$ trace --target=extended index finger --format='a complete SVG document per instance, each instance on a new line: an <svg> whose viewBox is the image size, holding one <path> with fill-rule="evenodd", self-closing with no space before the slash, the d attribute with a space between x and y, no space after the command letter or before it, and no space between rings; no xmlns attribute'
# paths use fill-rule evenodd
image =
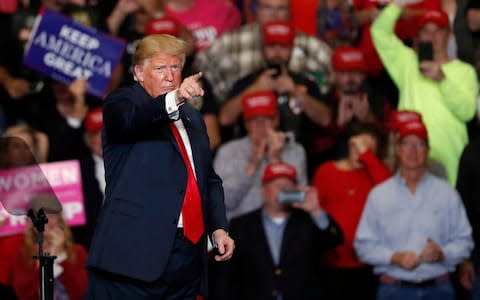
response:
<svg viewBox="0 0 480 300"><path fill-rule="evenodd" d="M203 77L203 73L201 72L199 72L190 76L191 78L198 82Z"/></svg>

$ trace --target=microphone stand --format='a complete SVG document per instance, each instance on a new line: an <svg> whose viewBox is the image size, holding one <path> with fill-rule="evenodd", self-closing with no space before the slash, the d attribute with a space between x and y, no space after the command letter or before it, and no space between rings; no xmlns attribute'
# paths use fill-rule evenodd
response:
<svg viewBox="0 0 480 300"><path fill-rule="evenodd" d="M57 257L52 256L48 253L43 253L43 248L44 234L45 224L48 223L48 219L45 213L43 208L40 208L36 214L31 208L28 212L28 216L30 218L38 233L38 256L32 257L39 260L40 299L41 300L54 300L54 286L53 265L54 259Z"/></svg>

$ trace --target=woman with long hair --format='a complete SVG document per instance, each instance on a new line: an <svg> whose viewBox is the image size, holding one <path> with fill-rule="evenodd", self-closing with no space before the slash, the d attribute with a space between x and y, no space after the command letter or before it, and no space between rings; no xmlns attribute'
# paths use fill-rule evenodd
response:
<svg viewBox="0 0 480 300"><path fill-rule="evenodd" d="M0 139L0 170L10 169L34 165L34 164L46 162L48 147L48 139L45 134L35 130L25 124L18 124L7 128ZM0 295L2 300L15 300L17 299L12 288L11 277L12 262L23 242L23 238L22 234L16 234L14 235L4 236L0 237ZM4 225L7 219L3 218L0 221L0 228Z"/></svg>
<svg viewBox="0 0 480 300"><path fill-rule="evenodd" d="M74 243L72 237L71 231L60 214L48 214L48 222L45 226L44 239L44 252L57 257L54 261L54 300L68 300L82 299L85 295L87 287L87 271L86 266L87 254L83 246ZM29 222L24 235L24 243L14 260L12 271L12 281L14 290L19 300L35 300L39 299L39 262L32 257L38 254L37 232L32 223Z"/></svg>

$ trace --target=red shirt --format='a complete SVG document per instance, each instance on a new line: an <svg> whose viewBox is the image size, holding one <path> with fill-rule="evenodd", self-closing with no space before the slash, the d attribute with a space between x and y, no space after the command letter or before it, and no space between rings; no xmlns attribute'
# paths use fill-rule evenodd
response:
<svg viewBox="0 0 480 300"><path fill-rule="evenodd" d="M75 260L72 264L68 259L59 264L63 267L63 271L58 278L63 285L68 295L71 300L82 300L86 294L88 278L86 266L87 254L83 246L76 244L73 248L75 255ZM39 281L37 264L25 260L25 253L23 247L22 250L18 252L14 262L12 274L13 287L19 300L39 300Z"/></svg>
<svg viewBox="0 0 480 300"><path fill-rule="evenodd" d="M339 268L353 268L365 266L357 259L354 249L353 244L356 231L369 192L375 185L390 177L391 174L389 170L370 150L361 155L359 159L363 163L365 167L360 169L344 170L339 169L333 161L326 162L318 167L313 179L313 185L317 188L320 205L339 225L343 231L344 239L344 243L326 254L325 258L325 262L329 265Z"/></svg>
<svg viewBox="0 0 480 300"><path fill-rule="evenodd" d="M14 259L20 250L23 243L23 234L18 234L20 235L6 236L0 238L0 284L6 285L10 285L10 281L11 271Z"/></svg>

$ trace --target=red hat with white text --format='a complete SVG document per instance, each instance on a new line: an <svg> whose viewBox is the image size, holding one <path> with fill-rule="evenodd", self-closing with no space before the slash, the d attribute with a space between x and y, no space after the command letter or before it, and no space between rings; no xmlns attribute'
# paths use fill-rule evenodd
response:
<svg viewBox="0 0 480 300"><path fill-rule="evenodd" d="M289 22L283 21L272 21L265 24L263 28L263 39L264 45L280 44L288 47L292 47L294 42L295 36L295 31L293 27Z"/></svg>
<svg viewBox="0 0 480 300"><path fill-rule="evenodd" d="M265 183L273 180L279 178L284 177L290 179L295 182L297 182L297 173L295 167L284 162L277 162L275 163L271 163L267 165L264 171L262 182Z"/></svg>
<svg viewBox="0 0 480 300"><path fill-rule="evenodd" d="M367 68L363 51L361 49L352 47L339 47L334 50L332 57L332 66L334 70L339 71L359 71L366 72Z"/></svg>
<svg viewBox="0 0 480 300"><path fill-rule="evenodd" d="M443 11L439 10L428 10L422 14L418 20L417 27L418 30L417 33L423 28L425 24L430 22L436 24L438 27L443 28L448 28L450 27L450 23L448 15Z"/></svg>
<svg viewBox="0 0 480 300"><path fill-rule="evenodd" d="M277 116L278 112L277 105L277 98L274 92L270 91L261 91L247 94L243 96L242 100L243 116L245 120L260 116L269 117L273 118Z"/></svg>
<svg viewBox="0 0 480 300"><path fill-rule="evenodd" d="M84 120L84 123L85 131L89 133L95 133L99 132L102 128L103 124L103 116L102 109L100 106L89 111L86 116Z"/></svg>
<svg viewBox="0 0 480 300"><path fill-rule="evenodd" d="M401 110L399 111L393 111L390 116L388 124L388 126L391 130L398 131L401 126L406 123L416 121L422 121L422 117L421 114L415 111L409 110Z"/></svg>
<svg viewBox="0 0 480 300"><path fill-rule="evenodd" d="M402 124L399 128L398 131L398 140L400 140L406 136L409 135L415 135L423 140L428 143L428 133L426 128L423 122L421 121L413 121Z"/></svg>
<svg viewBox="0 0 480 300"><path fill-rule="evenodd" d="M177 37L179 34L180 29L178 23L173 19L167 16L163 16L163 17L153 19L148 22L146 28L145 33L146 35L157 34L168 34Z"/></svg>

